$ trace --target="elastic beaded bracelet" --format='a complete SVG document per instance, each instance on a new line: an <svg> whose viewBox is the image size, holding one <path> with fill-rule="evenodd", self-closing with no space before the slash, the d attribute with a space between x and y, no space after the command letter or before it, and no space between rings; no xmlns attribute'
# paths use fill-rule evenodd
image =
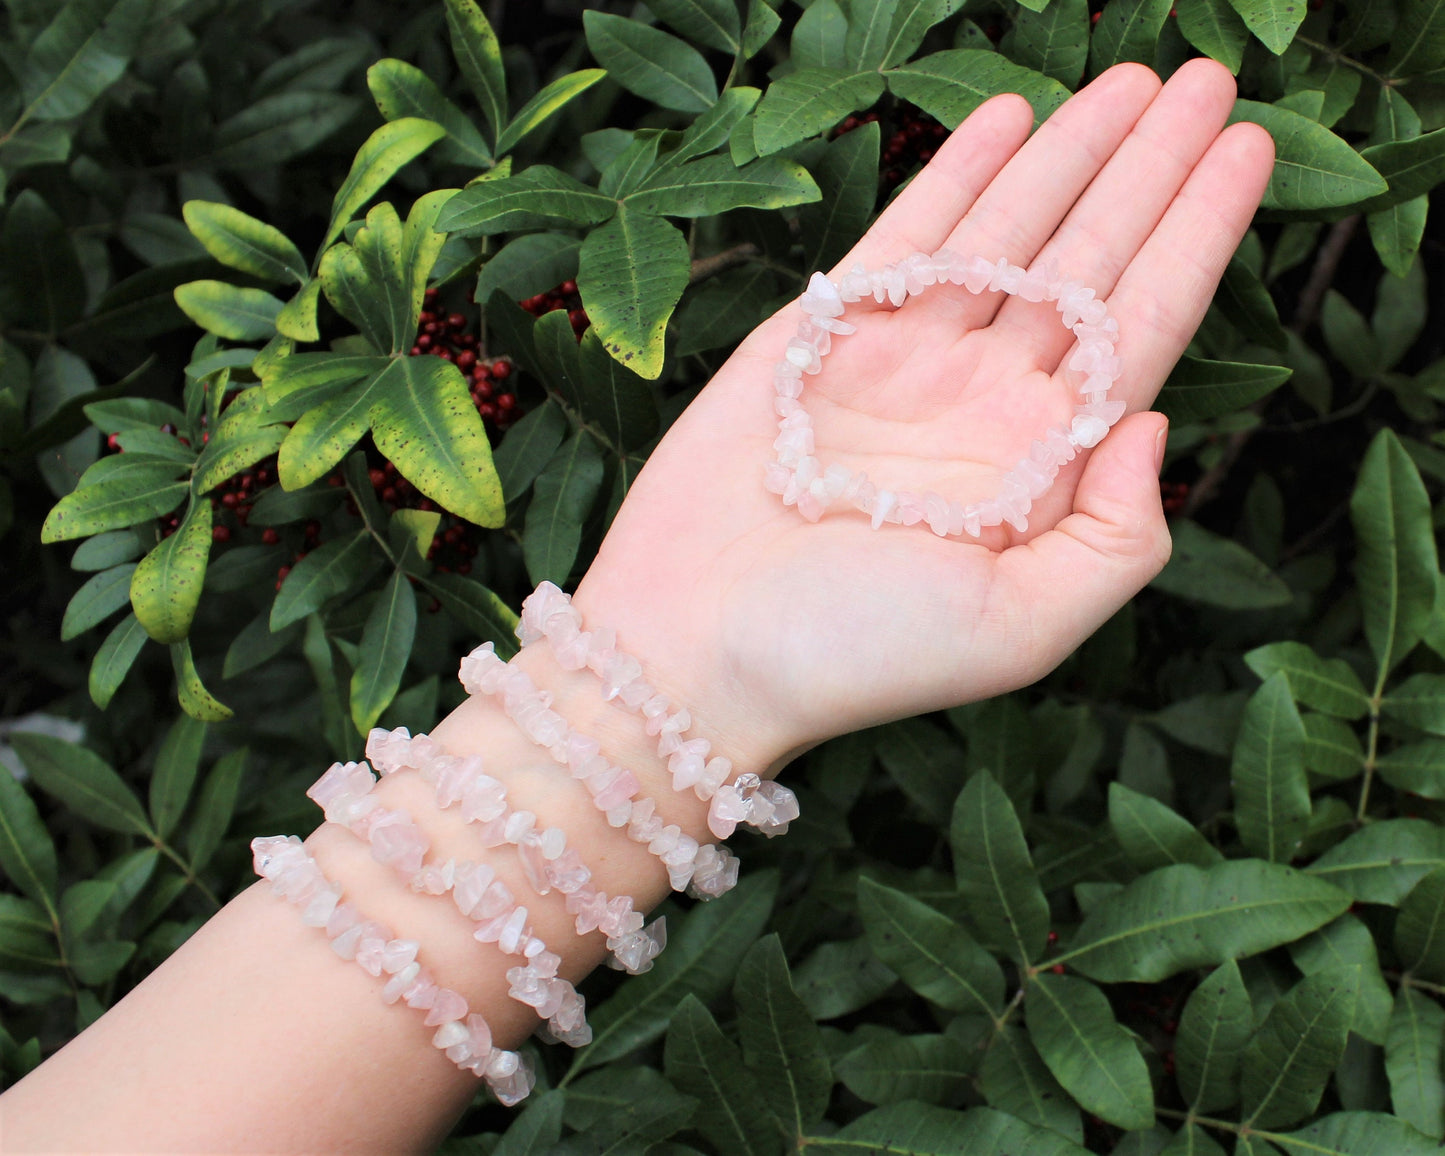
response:
<svg viewBox="0 0 1445 1156"><path fill-rule="evenodd" d="M1096 446L1125 412L1125 402L1109 400L1108 393L1120 374L1120 359L1113 354L1119 326L1092 289L1060 277L1053 263L1031 270L943 249L931 255L918 252L877 272L856 265L835 284L822 273L814 273L800 301L805 317L774 368L774 411L780 415L780 433L772 446L779 456L765 468L764 485L813 523L836 501L869 515L875 531L885 522L912 525L926 522L934 534L980 536L983 528L1007 522L1019 532L1025 531L1032 501L1047 491L1060 469L1082 450ZM969 292L1002 291L1032 302L1052 301L1079 342L1066 367L1083 376L1079 388L1082 399L1068 425L1052 426L1003 479L995 498L963 505L930 491L921 494L877 488L863 472L854 473L840 463L824 466L817 460L811 418L800 400L803 374L817 374L835 336L851 335L857 327L840 320L846 305L869 296L897 307L929 286L948 283L964 286Z"/></svg>
<svg viewBox="0 0 1445 1156"><path fill-rule="evenodd" d="M561 961L528 926L528 908L519 904L489 866L449 861L443 866L424 861L430 843L406 811L380 806L370 792L376 781L366 763L335 763L306 793L322 807L328 820L340 824L369 844L374 860L392 867L415 891L438 895L450 892L460 912L478 924L473 937L482 943L495 943L505 954L523 957L526 964L507 970L510 997L534 1009L547 1022L552 1038L579 1048L592 1040L585 1018L585 1001L570 982L556 975ZM493 847L511 839L499 838L486 844Z"/></svg>
<svg viewBox="0 0 1445 1156"><path fill-rule="evenodd" d="M700 800L710 801L708 827L719 840L729 837L741 822L770 838L786 832L789 822L800 815L796 797L789 788L751 773L740 775L734 784L725 782L732 773L732 762L721 755L710 758L711 744L704 738L683 738L693 721L686 707L673 708L673 704L644 679L640 661L616 648L615 632L610 630L582 631L582 619L568 595L554 584L544 580L524 602L516 633L523 647L546 639L558 664L568 670L590 669L603 679L605 700L617 700L646 719L646 733L658 736L657 756L667 759L675 791L691 788Z"/></svg>
<svg viewBox="0 0 1445 1156"><path fill-rule="evenodd" d="M368 737L367 753L373 766L384 775L412 769L435 789L437 805L443 810L458 804L469 822L482 824L485 846L515 843L526 875L540 896L555 888L566 897L567 911L575 916L577 934L584 935L599 929L607 938L611 965L635 975L647 971L666 943L665 918L643 928L643 915L634 912L630 896L611 897L588 886L593 874L575 851L565 847L566 833L556 827L537 832L533 813L509 809L503 785L484 772L480 756L449 756L427 735L410 736L405 727L391 731L375 728ZM424 867L412 887L435 894L455 886L477 892L477 901L486 912L485 894L477 888L506 888L500 881L467 882L484 868L448 863Z"/></svg>
<svg viewBox="0 0 1445 1156"><path fill-rule="evenodd" d="M561 715L550 709L552 695L537 688L525 671L509 666L496 655L490 641L472 651L461 663L460 680L469 693L500 697L504 710L532 742L547 749L555 761L564 765L587 788L596 807L613 827L626 827L630 840L646 846L666 867L672 888L706 899L722 894L737 883L738 862L726 849L697 842L674 825L664 825L651 798L636 798L641 787L634 774L609 762L600 753L600 743L573 730Z"/></svg>
<svg viewBox="0 0 1445 1156"><path fill-rule="evenodd" d="M484 1079L500 1103L511 1106L525 1098L536 1082L529 1063L520 1053L494 1048L489 1026L483 1016L470 1012L465 998L453 990L438 986L416 958L417 942L397 939L387 926L367 919L351 904L341 902L342 888L327 878L296 835L253 838L252 845L255 873L271 883L273 891L300 909L304 924L325 929L333 950L342 959L353 960L372 976L390 975L381 996L388 1005L401 1000L414 1009L426 1011L424 1026L437 1028L431 1042L460 1068Z"/></svg>

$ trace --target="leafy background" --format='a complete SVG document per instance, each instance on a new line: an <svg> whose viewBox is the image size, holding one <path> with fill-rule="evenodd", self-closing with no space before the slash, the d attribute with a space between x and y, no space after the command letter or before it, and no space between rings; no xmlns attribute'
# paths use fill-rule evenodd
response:
<svg viewBox="0 0 1445 1156"><path fill-rule="evenodd" d="M1430 194L1445 172L1445 9L1432 0L649 0L644 4L311 3L288 0L6 0L0 37L0 530L6 559L3 728L17 776L0 776L0 1072L12 1082L105 1010L250 879L246 842L257 832L307 829L302 786L376 722L427 728L461 696L448 671L478 637L509 647L515 606L536 581L581 574L649 449L745 332L841 254L951 128L993 92L1023 92L1041 120L1088 77L1123 59L1169 71L1202 52L1238 73L1238 112L1274 133L1280 156L1264 206L1160 404L1174 422L1162 488L1176 551L1162 575L1055 673L1025 692L836 739L791 770L806 817L779 843L747 847L745 882L725 899L681 913L670 949L644 978L590 980L595 1043L572 1056L540 1050L538 1095L515 1117L478 1100L446 1145L457 1152L652 1152L1417 1153L1445 1138L1445 624L1435 532L1445 471L1445 341Z"/></svg>

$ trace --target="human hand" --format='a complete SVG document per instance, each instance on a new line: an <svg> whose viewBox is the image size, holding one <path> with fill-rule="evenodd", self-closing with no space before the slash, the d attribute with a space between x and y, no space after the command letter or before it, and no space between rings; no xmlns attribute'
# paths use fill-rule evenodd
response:
<svg viewBox="0 0 1445 1156"><path fill-rule="evenodd" d="M995 97L966 120L833 273L834 280L856 261L871 269L943 247L1026 266L1054 259L1063 275L1096 290L1120 325L1121 376L1110 395L1127 402L1127 414L1096 449L1081 453L1034 504L1026 533L995 527L979 541L938 538L924 526L871 528L865 515L836 509L812 525L762 487L776 432L771 370L803 314L794 302L756 328L665 436L632 487L575 599L588 618L617 629L620 647L641 658L650 678L706 724L717 748L758 768L777 765L820 740L869 725L999 694L1032 682L1050 670L1158 572L1170 552L1157 481L1167 422L1147 409L1201 321L1221 275L1250 222L1272 168L1273 142L1255 125L1224 126L1234 99L1234 80L1222 66L1198 59L1183 66L1166 85L1142 65L1116 66L1069 100L1031 137L1032 111L1020 97ZM836 340L819 376L805 377L802 401L813 417L819 459L865 470L877 484L967 502L994 496L1000 478L1050 425L1068 424L1077 395L1061 367L1075 341L1053 305L939 284L895 312L865 299L844 315L859 331Z"/></svg>

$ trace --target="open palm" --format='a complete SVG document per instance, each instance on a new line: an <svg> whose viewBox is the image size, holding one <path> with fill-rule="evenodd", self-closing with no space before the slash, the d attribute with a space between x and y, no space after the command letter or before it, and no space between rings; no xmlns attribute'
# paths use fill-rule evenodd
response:
<svg viewBox="0 0 1445 1156"><path fill-rule="evenodd" d="M661 441L633 486L576 598L586 614L610 623L659 684L692 707L722 748L774 765L814 742L867 725L1002 693L1044 675L1155 574L1169 554L1157 483L1165 419L1145 412L1194 332L1262 194L1272 163L1272 142L1254 125L1224 127L1234 99L1234 81L1222 66L1193 60L1164 85L1141 65L1117 66L1074 96L1031 137L1032 113L1021 97L996 97L968 118L851 252L833 278L856 262L870 269L944 247L1024 266L1055 260L1064 276L1096 289L1119 322L1122 375L1110 396L1126 401L1127 415L1098 448L1081 454L1034 505L1026 532L996 526L977 541L935 537L925 526L871 528L866 516L836 507L813 525L762 488L776 433L771 370L803 315L795 303L756 329ZM939 284L895 311L867 300L848 309L857 333L836 339L819 375L805 378L803 402L813 417L819 459L866 471L878 485L968 502L994 496L1001 477L1050 425L1069 424L1077 388L1061 369L1075 340L1053 305Z"/></svg>

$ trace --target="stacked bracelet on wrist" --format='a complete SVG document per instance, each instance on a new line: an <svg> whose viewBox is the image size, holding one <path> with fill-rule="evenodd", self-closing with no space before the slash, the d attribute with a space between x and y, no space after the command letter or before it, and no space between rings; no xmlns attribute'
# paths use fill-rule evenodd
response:
<svg viewBox="0 0 1445 1156"><path fill-rule="evenodd" d="M413 772L433 788L439 810L456 806L478 830L483 848L514 847L526 880L538 896L559 892L579 936L598 930L605 936L613 965L634 974L646 971L666 944L665 919L647 925L629 895L610 895L592 886L592 873L558 827L539 828L536 814L509 806L503 784L486 772L481 757L452 755L433 739L401 729L371 731L365 748L369 763L334 763L307 792L331 821L367 843L374 859L393 868L416 893L450 897L458 910L476 924L473 937L523 961L507 970L510 997L533 1008L545 1024L538 1034L577 1047L591 1041L583 997L557 972L562 959L532 932L528 911L488 863L429 858L430 841L407 811L384 807L372 793L377 776ZM500 1101L512 1105L526 1096L535 1079L520 1054L494 1048L485 1018L469 1012L464 996L437 985L417 958L418 945L361 916L340 894L295 836L253 839L256 871L297 907L308 925L325 927L337 954L386 979L382 1000L424 1010L435 1044L459 1067L484 1079ZM604 696L641 714L678 791L690 790L709 803L709 828L724 839L743 821L769 837L783 832L799 811L792 791L747 772L728 782L734 767L702 738L686 738L693 719L644 680L640 662L618 650L611 631L585 632L568 596L545 582L525 601L518 633L523 645L546 639L564 670L593 669L604 681ZM463 659L459 677L469 693L495 696L512 722L580 782L609 824L652 853L666 870L672 888L705 900L722 894L738 881L738 860L723 846L699 842L662 818L635 774L604 757L599 741L575 731L525 672L502 661L488 642Z"/></svg>

